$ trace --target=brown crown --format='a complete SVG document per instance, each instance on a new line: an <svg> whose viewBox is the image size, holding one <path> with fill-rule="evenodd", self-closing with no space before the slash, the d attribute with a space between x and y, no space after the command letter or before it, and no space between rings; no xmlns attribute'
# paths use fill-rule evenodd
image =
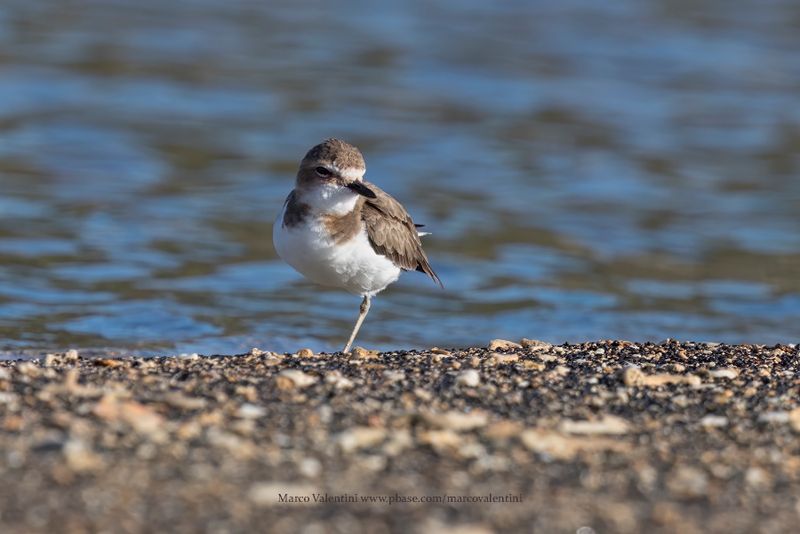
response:
<svg viewBox="0 0 800 534"><path fill-rule="evenodd" d="M301 167L321 163L330 163L342 169L351 168L365 169L365 161L359 149L352 145L344 141L333 138L329 138L309 150L301 162Z"/></svg>

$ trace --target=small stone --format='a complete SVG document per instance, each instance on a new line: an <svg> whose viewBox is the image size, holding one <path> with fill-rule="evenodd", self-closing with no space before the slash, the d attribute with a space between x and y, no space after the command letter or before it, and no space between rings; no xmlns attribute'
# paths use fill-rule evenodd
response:
<svg viewBox="0 0 800 534"><path fill-rule="evenodd" d="M477 387L480 383L480 374L477 370L473 369L463 371L459 372L456 378L456 384L467 387Z"/></svg>
<svg viewBox="0 0 800 534"><path fill-rule="evenodd" d="M723 390L718 394L714 396L714 402L720 404L724 404L728 402L733 399L734 393L730 390Z"/></svg>
<svg viewBox="0 0 800 534"><path fill-rule="evenodd" d="M394 457L413 446L413 440L410 432L406 429L395 429L389 435L389 439L383 447L383 453L390 457Z"/></svg>
<svg viewBox="0 0 800 534"><path fill-rule="evenodd" d="M375 350L369 350L363 347L357 346L352 351L352 356L362 359L377 359L380 353Z"/></svg>
<svg viewBox="0 0 800 534"><path fill-rule="evenodd" d="M629 387L657 387L670 384L687 384L693 387L701 386L701 378L695 375L666 374L666 373L651 375L646 375L638 366L628 366L621 372L621 378L624 384Z"/></svg>
<svg viewBox="0 0 800 534"><path fill-rule="evenodd" d="M581 453L586 453L603 451L626 452L630 449L630 444L614 439L603 437L594 437L588 438L584 436L577 438L546 429L533 428L525 430L520 434L520 439L523 445L530 451L546 455L559 460L569 460Z"/></svg>
<svg viewBox="0 0 800 534"><path fill-rule="evenodd" d="M452 356L452 353L450 351L436 347L434 347L430 349L431 353L449 357L450 356Z"/></svg>
<svg viewBox="0 0 800 534"><path fill-rule="evenodd" d="M745 474L745 481L747 485L757 490L765 490L769 488L772 482L770 474L762 468L752 466L748 468Z"/></svg>
<svg viewBox="0 0 800 534"><path fill-rule="evenodd" d="M304 459L298 464L298 469L302 475L308 478L316 478L320 473L322 469L322 465L320 461L313 457L309 457Z"/></svg>
<svg viewBox="0 0 800 534"><path fill-rule="evenodd" d="M670 492L681 498L685 498L689 499L700 498L706 495L708 486L708 477L704 472L696 468L688 466L680 466L668 477L666 485Z"/></svg>
<svg viewBox="0 0 800 534"><path fill-rule="evenodd" d="M296 353L297 357L302 358L310 358L314 357L314 351L309 348L302 348Z"/></svg>
<svg viewBox="0 0 800 534"><path fill-rule="evenodd" d="M96 453L84 442L78 439L71 439L64 443L62 450L66 460L68 467L77 472L87 472L97 470L103 466L102 457Z"/></svg>
<svg viewBox="0 0 800 534"><path fill-rule="evenodd" d="M513 437L519 435L522 430L520 423L512 420L502 420L491 424L487 427L483 433L484 436L491 440L505 440Z"/></svg>
<svg viewBox="0 0 800 534"><path fill-rule="evenodd" d="M453 410L445 412L430 412L421 414L423 418L430 426L458 431L465 431L485 426L488 422L489 418L487 413L479 410L476 410L466 413Z"/></svg>
<svg viewBox="0 0 800 534"><path fill-rule="evenodd" d="M419 433L418 442L431 447L439 453L443 453L455 449L463 444L463 438L453 430L431 430Z"/></svg>
<svg viewBox="0 0 800 534"><path fill-rule="evenodd" d="M19 398L17 394L9 392L0 392L0 404L12 404L16 403Z"/></svg>
<svg viewBox="0 0 800 534"><path fill-rule="evenodd" d="M387 433L384 428L360 426L362 427L354 427L344 431L337 436L336 441L343 453L348 454L358 450L378 445L385 440Z"/></svg>
<svg viewBox="0 0 800 534"><path fill-rule="evenodd" d="M73 363L78 361L79 359L79 355L78 351L74 349L70 349L64 353L64 360L67 362L71 362Z"/></svg>
<svg viewBox="0 0 800 534"><path fill-rule="evenodd" d="M759 415L758 421L763 423L767 423L782 424L791 422L790 412L784 411L771 411L769 412L765 412Z"/></svg>
<svg viewBox="0 0 800 534"><path fill-rule="evenodd" d="M724 427L728 425L729 421L727 417L709 414L700 419L699 424L706 428L715 428Z"/></svg>
<svg viewBox="0 0 800 534"><path fill-rule="evenodd" d="M108 367L112 368L121 366L124 364L120 360L116 359L95 359L92 363L97 366L102 367Z"/></svg>
<svg viewBox="0 0 800 534"><path fill-rule="evenodd" d="M501 350L512 350L521 349L522 345L512 341L500 339L495 339L490 341L487 347L490 351Z"/></svg>
<svg viewBox="0 0 800 534"><path fill-rule="evenodd" d="M528 360L524 360L522 363L523 368L527 370L536 371L542 371L546 369L546 364L541 362L534 361Z"/></svg>
<svg viewBox="0 0 800 534"><path fill-rule="evenodd" d="M125 423L138 432L144 434L154 434L161 430L163 426L163 418L150 408L134 401L122 401L116 396L112 394L106 394L97 403L94 408L93 412L96 416L111 422L115 422L120 421Z"/></svg>
<svg viewBox="0 0 800 534"><path fill-rule="evenodd" d="M535 351L544 351L548 350L552 348L552 344L542 341L533 339L523 338L520 343L522 347L528 350Z"/></svg>
<svg viewBox="0 0 800 534"><path fill-rule="evenodd" d="M628 366L624 368L621 374L622 380L625 386L632 387L638 386L643 384L645 375L638 366Z"/></svg>
<svg viewBox="0 0 800 534"><path fill-rule="evenodd" d="M501 365L506 365L518 362L520 358L518 354L514 353L507 354L499 353L493 353L489 356L494 359L496 364Z"/></svg>
<svg viewBox="0 0 800 534"><path fill-rule="evenodd" d="M471 367L476 368L480 367L481 363L481 359L477 356L473 356L469 359L468 363Z"/></svg>
<svg viewBox="0 0 800 534"><path fill-rule="evenodd" d="M172 392L164 395L164 402L176 408L189 410L202 409L207 405L206 399L199 397L191 397L178 392Z"/></svg>
<svg viewBox="0 0 800 534"><path fill-rule="evenodd" d="M604 415L601 419L592 421L581 421L565 420L560 423L560 430L566 433L588 435L595 434L614 435L627 434L630 430L630 425L625 419L612 415Z"/></svg>
<svg viewBox="0 0 800 534"><path fill-rule="evenodd" d="M318 378L299 370L291 369L280 371L277 378L279 388L285 390L297 388L302 389L309 387L317 382Z"/></svg>
<svg viewBox="0 0 800 534"><path fill-rule="evenodd" d="M427 390L418 387L414 389L414 395L422 401L427 402L431 401L433 397L432 393Z"/></svg>
<svg viewBox="0 0 800 534"><path fill-rule="evenodd" d="M40 373L40 368L31 362L24 362L17 365L16 368L17 372L25 376L34 377L38 376Z"/></svg>
<svg viewBox="0 0 800 534"><path fill-rule="evenodd" d="M383 378L387 384L391 384L396 382L400 382L404 380L406 376L403 372L392 370L385 370L382 374Z"/></svg>
<svg viewBox="0 0 800 534"><path fill-rule="evenodd" d="M707 373L712 377L717 378L734 379L738 377L739 373L737 369L731 368L723 368L711 370Z"/></svg>
<svg viewBox="0 0 800 534"><path fill-rule="evenodd" d="M795 408L789 412L789 423L792 429L796 432L800 432L800 408Z"/></svg>
<svg viewBox="0 0 800 534"><path fill-rule="evenodd" d="M224 431L217 427L210 427L206 433L207 441L213 446L225 450L236 458L245 459L251 457L255 450L255 448L252 442L241 438L231 432Z"/></svg>
<svg viewBox="0 0 800 534"><path fill-rule="evenodd" d="M346 377L342 375L340 371L336 370L326 373L325 378L325 383L332 385L335 389L340 390L344 390L351 389L354 385L353 381Z"/></svg>
<svg viewBox="0 0 800 534"><path fill-rule="evenodd" d="M259 357L270 353L268 352L256 347L250 349L248 355L255 357Z"/></svg>
<svg viewBox="0 0 800 534"><path fill-rule="evenodd" d="M267 412L265 408L254 404L248 403L243 403L239 408L236 413L237 416L244 419L257 419L264 416Z"/></svg>

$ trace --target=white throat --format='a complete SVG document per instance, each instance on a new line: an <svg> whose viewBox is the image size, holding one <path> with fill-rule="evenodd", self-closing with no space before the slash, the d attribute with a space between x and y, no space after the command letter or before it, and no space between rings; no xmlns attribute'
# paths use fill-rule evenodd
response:
<svg viewBox="0 0 800 534"><path fill-rule="evenodd" d="M343 215L349 213L353 210L358 199L358 194L342 186L331 184L321 184L312 188L304 189L300 194L300 200L309 206L314 213L322 214Z"/></svg>

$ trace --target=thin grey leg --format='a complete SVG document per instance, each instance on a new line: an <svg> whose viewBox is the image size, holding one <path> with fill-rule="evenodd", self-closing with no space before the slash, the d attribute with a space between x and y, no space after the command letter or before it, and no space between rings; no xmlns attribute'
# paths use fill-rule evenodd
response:
<svg viewBox="0 0 800 534"><path fill-rule="evenodd" d="M348 341L343 350L344 353L348 353L365 318L370 308L370 297L367 295L365 295L360 306L360 311L359 316L356 322L353 330Z"/></svg>

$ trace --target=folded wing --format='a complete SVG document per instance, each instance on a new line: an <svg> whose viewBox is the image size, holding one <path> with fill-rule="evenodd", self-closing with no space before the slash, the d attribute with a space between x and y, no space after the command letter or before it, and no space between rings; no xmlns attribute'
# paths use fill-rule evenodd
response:
<svg viewBox="0 0 800 534"><path fill-rule="evenodd" d="M415 270L425 273L435 282L443 287L442 282L432 268L423 250L418 231L409 214L399 202L373 184L364 182L366 186L377 194L374 199L366 199L362 209L362 218L371 244L376 253L386 256L396 265L405 270Z"/></svg>

